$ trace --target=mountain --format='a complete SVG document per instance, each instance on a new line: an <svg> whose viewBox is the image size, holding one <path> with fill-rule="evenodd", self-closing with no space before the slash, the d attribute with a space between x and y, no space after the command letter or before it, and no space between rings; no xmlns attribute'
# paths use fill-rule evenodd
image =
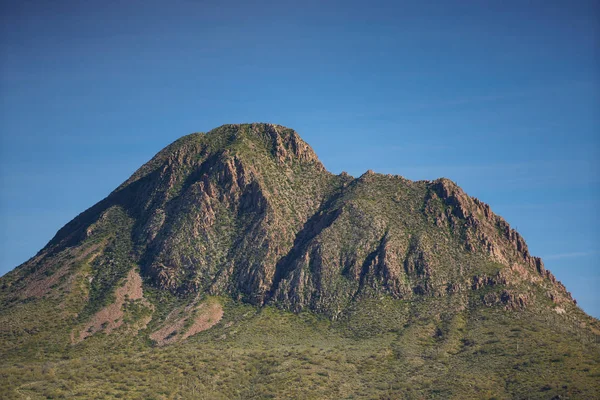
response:
<svg viewBox="0 0 600 400"><path fill-rule="evenodd" d="M34 257L0 279L0 356L5 360L0 371L3 397L38 396L45 397L186 398L263 398L267 397L356 398L592 398L600 392L600 322L582 312L564 286L545 268L541 259L530 255L524 239L484 203L469 196L449 179L413 182L399 176L377 174L369 171L357 178L329 173L307 143L293 130L274 124L235 124L185 136L165 148L104 199L72 220Z"/></svg>

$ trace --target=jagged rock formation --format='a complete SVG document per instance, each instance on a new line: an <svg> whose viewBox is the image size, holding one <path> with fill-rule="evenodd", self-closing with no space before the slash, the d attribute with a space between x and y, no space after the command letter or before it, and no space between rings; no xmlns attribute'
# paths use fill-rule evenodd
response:
<svg viewBox="0 0 600 400"><path fill-rule="evenodd" d="M483 202L470 197L448 179L413 182L400 177L367 172L356 180L347 174L335 175L327 172L312 150L293 130L271 124L225 125L206 134L200 133L185 136L164 149L106 198L64 226L38 255L7 276L3 286L24 287L26 292L68 272L54 261L74 250L102 246L87 270L89 304L84 307L84 314L95 312L110 302L120 280L124 279L132 265L138 265L147 282L159 288L180 293L206 293L231 296L258 305L270 303L295 311L311 309L335 318L357 299L380 294L406 299L416 296L445 296L495 286L501 291L481 298L484 304L502 303L509 307L525 307L531 299L532 285L542 290L554 304L574 303L569 294L537 257L531 257L523 238Z"/></svg>
<svg viewBox="0 0 600 400"><path fill-rule="evenodd" d="M187 135L165 148L107 197L66 224L38 254L0 279L0 398L182 398L202 396L209 398L593 398L600 388L600 322L586 315L538 257L531 256L522 237L482 202L467 195L449 179L415 182L396 176L367 172L358 178L327 172L310 147L292 130L273 124L225 125L210 132Z"/></svg>

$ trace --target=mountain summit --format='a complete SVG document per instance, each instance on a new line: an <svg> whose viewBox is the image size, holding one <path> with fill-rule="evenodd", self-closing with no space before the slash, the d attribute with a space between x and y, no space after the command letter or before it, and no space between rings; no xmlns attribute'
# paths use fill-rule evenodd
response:
<svg viewBox="0 0 600 400"><path fill-rule="evenodd" d="M7 277L11 285L28 287L42 279L52 279L52 269L60 269L59 276L73 273L55 261L66 253L74 255L93 247L96 255L89 273L91 299L105 298L136 264L144 278L155 287L180 293L199 292L229 296L259 305L273 303L294 311L309 309L336 317L356 298L380 293L404 300L419 296L443 296L463 293L486 286L502 286L496 300L510 307L525 307L535 287L558 306L570 306L575 303L539 259L529 255L524 239L501 218L493 214L488 205L468 196L449 179L413 182L399 176L381 175L369 171L357 179L327 172L311 148L293 130L274 124L225 125L205 134L197 133L183 137L160 152L110 195L63 227L40 253Z"/></svg>
<svg viewBox="0 0 600 400"><path fill-rule="evenodd" d="M55 321L47 327L31 322L3 333L5 355L21 354L23 343L52 343L63 350L84 345L91 340L108 340L118 331L125 337L138 337L160 346L183 342L229 318L224 303L234 308L249 304L259 308L273 306L296 313L311 311L333 323L352 325L353 318L376 303L380 313L392 304L397 305L377 318L395 315L397 327L383 326L383 332L408 329L412 316L421 315L438 324L430 336L438 340L451 333L457 318L478 310L493 310L512 316L531 311L555 322L558 317L597 340L598 322L583 313L561 283L544 266L542 260L529 254L525 241L504 219L494 214L488 205L467 195L449 179L414 182L399 176L377 174L369 171L357 178L329 173L306 142L294 130L271 123L224 125L209 132L188 134L165 148L104 199L72 220L34 257L0 279L2 319L14 325L18 313L55 309ZM373 320L368 331L382 322Z"/></svg>

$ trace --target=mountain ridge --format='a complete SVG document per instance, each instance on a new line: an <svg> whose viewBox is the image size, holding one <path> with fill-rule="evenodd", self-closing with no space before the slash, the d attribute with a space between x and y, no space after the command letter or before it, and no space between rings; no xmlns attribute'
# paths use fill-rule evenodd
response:
<svg viewBox="0 0 600 400"><path fill-rule="evenodd" d="M35 269L37 258L78 245L93 235L113 213L124 231L130 230L128 262L140 265L141 271L161 288L183 292L227 293L255 304L278 303L296 311L307 307L333 316L337 314L369 284L395 297L409 298L416 294L441 295L468 287L469 281L448 282L453 271L446 271L444 279L431 278L440 269L432 269L432 249L423 246L459 240L454 245L464 249L466 254L443 260L447 264L460 264L456 258L472 255L483 256L506 267L494 277L472 274L473 286L528 282L543 282L552 301L576 303L564 287L545 267L541 259L530 255L525 241L504 219L494 214L488 205L467 195L453 182L445 178L429 181L411 181L399 176L377 174L370 170L357 178L329 173L309 146L292 130L278 124L226 124L209 132L186 135L167 146L104 199L81 214L63 227L40 253L22 266ZM335 296L342 293L344 299L321 300L331 294L321 291L323 278L336 287ZM334 242L327 238L333 224L340 227ZM361 250L360 256L344 250L344 246ZM343 237L343 230L352 232L355 238ZM521 296L504 293L503 299ZM482 261L468 256L469 263ZM354 225L361 225L360 233Z"/></svg>
<svg viewBox="0 0 600 400"><path fill-rule="evenodd" d="M591 398L600 391L600 321L585 314L538 257L531 256L524 239L485 203L469 196L451 180L411 181L400 176L367 172L358 177L328 172L312 150L295 131L277 124L226 124L207 133L188 134L162 150L109 195L65 225L34 257L0 278L0 372L0 393L5 398L40 397L188 398L200 388L207 398L461 398Z"/></svg>

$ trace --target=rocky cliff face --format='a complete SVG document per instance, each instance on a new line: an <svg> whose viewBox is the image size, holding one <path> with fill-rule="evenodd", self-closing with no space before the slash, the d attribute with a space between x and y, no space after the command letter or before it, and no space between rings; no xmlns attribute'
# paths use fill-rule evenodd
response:
<svg viewBox="0 0 600 400"><path fill-rule="evenodd" d="M449 179L417 182L369 171L357 178L328 173L307 144L291 129L271 124L226 125L205 134L187 135L165 148L104 199L69 222L36 256L0 279L0 398L182 398L200 396L208 398L594 398L600 387L600 321L585 315L539 259L530 255L523 238L485 204L467 195Z"/></svg>
<svg viewBox="0 0 600 400"><path fill-rule="evenodd" d="M78 315L84 319L112 303L118 286L136 267L147 285L181 294L204 293L228 296L258 305L273 304L296 312L307 308L336 318L356 300L376 296L410 299L422 296L457 296L466 299L475 296L482 304L515 308L526 307L533 302L548 302L548 307L575 307L570 295L537 258L530 255L523 238L486 204L465 194L460 188L448 179L413 182L400 177L368 172L356 179L344 174L337 176L327 172L312 150L293 130L272 124L225 125L205 134L186 135L160 152L106 198L64 226L39 254L3 278L3 286L20 297L42 296L58 284L72 289L76 284L84 294Z"/></svg>

